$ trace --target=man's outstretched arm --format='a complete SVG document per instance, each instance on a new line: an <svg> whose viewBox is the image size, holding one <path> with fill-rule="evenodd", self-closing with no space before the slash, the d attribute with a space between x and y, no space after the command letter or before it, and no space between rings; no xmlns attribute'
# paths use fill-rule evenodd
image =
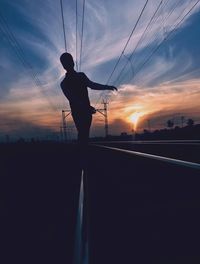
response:
<svg viewBox="0 0 200 264"><path fill-rule="evenodd" d="M88 87L94 90L116 90L117 92L117 88L115 86L105 85L97 83L96 83L92 81L85 75L86 80L87 84Z"/></svg>
<svg viewBox="0 0 200 264"><path fill-rule="evenodd" d="M88 83L88 87L89 87L94 90L116 90L117 92L117 88L113 86L107 85L105 85L97 83L90 81Z"/></svg>

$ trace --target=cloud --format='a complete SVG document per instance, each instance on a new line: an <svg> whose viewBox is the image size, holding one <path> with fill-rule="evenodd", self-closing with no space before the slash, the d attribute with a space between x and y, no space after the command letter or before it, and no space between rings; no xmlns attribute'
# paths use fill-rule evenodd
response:
<svg viewBox="0 0 200 264"><path fill-rule="evenodd" d="M56 122L60 119L60 110L69 107L60 89L59 85L64 72L59 61L59 56L64 50L62 25L59 1L48 0L42 2L38 0L34 1L23 0L15 1L8 1L2 0L3 15L23 49L26 60L33 66L33 70L24 69L10 45L5 34L0 30L2 41L0 45L2 55L0 65L1 73L0 77L1 113L8 118L17 118L17 116L26 121L32 120L33 124L39 125ZM200 8L195 8L176 32L165 50L161 49L135 79L131 80L132 72L130 65L126 68L126 73L122 79L122 84L110 108L114 113L110 113L112 123L116 119L124 120L129 113L142 109L148 113L152 108L152 112L160 111L163 106L163 111L169 108L175 109L175 103L179 102L178 95L185 96L187 93L184 87L192 86L199 73L198 69L200 64L197 58L200 45L195 33L198 29L198 21L196 13ZM122 5L120 0L110 1L99 1L86 0L84 36L83 41L83 61L82 68L92 80L105 83L113 68L141 11L145 1L134 1L130 0L124 1ZM160 9L137 49L133 60L134 70L138 68L151 51L163 39L164 35L168 34L195 1L184 0L177 3L170 1ZM64 3L64 8L67 42L68 50L75 56L76 38L75 1ZM125 52L126 56L130 55L140 39L149 21L160 1L150 1L143 15ZM78 46L80 51L80 42L82 6L79 1L78 12L78 19L79 33ZM111 80L114 82L123 66L128 61L124 56ZM30 76L36 72L41 84L41 88L35 86ZM100 93L91 91L92 102L95 102ZM195 88L190 88L190 93L199 94L195 83ZM174 105L165 102L167 98L166 94L174 101ZM191 99L187 99L188 108L193 104ZM53 108L54 104L57 112ZM156 110L154 105L158 106ZM98 125L98 121L94 121Z"/></svg>
<svg viewBox="0 0 200 264"><path fill-rule="evenodd" d="M59 130L49 126L41 126L25 120L19 118L15 118L13 119L9 117L10 118L7 117L4 121L2 116L0 114L1 122L3 119L3 125L0 124L1 128L0 135L0 141L5 141L6 139L6 135L9 135L11 141L21 138L29 138L33 137L34 138L45 139L49 138L53 139L58 139L59 134Z"/></svg>
<svg viewBox="0 0 200 264"><path fill-rule="evenodd" d="M163 118L167 116L170 118L175 114L173 113L179 113L183 115L188 115L196 120L197 120L200 112L199 107L198 108L200 98L199 79L192 79L194 80L172 83L168 83L152 88L147 87L142 89L140 87L133 85L126 85L122 86L119 93L115 95L115 98L110 106L110 112L109 119L112 124L117 119L121 119L129 123L131 123L129 119L130 115L137 112L141 113L140 124L139 128L144 128L144 123L149 119L154 119L156 124L156 119ZM126 102L126 105L123 103Z"/></svg>

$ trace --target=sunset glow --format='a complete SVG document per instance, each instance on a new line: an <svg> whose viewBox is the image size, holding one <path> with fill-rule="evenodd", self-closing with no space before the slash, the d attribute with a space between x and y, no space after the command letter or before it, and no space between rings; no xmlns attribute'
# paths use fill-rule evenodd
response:
<svg viewBox="0 0 200 264"><path fill-rule="evenodd" d="M180 117L192 118L195 123L199 123L200 109L199 105L200 97L200 63L199 59L200 47L200 29L199 4L188 13L191 5L190 1L186 0L176 3L171 0L165 5L159 5L160 0L150 0L129 42L124 51L123 49L143 7L143 1L124 0L122 7L120 0L105 1L87 0L85 8L86 12L82 50L82 65L81 69L91 81L117 86L118 92L107 91L103 92L88 89L91 105L99 109L104 108L101 103L104 98L109 98L108 112L109 128L109 134L118 135L122 132L130 133L130 125L140 132L150 126L152 130L165 127L167 120L173 118L177 121L175 125L181 126ZM70 109L69 105L60 88L60 84L65 74L59 60L60 55L65 51L60 13L60 7L57 1L50 0L46 1L35 0L34 2L22 0L18 3L14 1L2 0L1 7L2 21L5 21L0 32L1 41L0 46L1 55L0 68L0 140L4 140L7 134L16 138L25 137L40 136L42 131L59 135L62 109ZM79 65L81 39L79 35L76 41L75 5L74 1L65 2L63 7L67 38L67 49ZM104 136L104 118L99 112L93 115L93 123L90 136ZM163 40L163 23L165 27L165 35L172 33L164 45L160 45ZM71 116L67 121L70 129L76 131ZM9 36L7 27L16 39L16 43L12 42ZM176 30L172 30L182 18L184 18ZM24 50L22 59L18 54L20 49ZM78 32L81 32L81 23L78 23ZM158 7L156 15L152 21L152 16ZM78 42L78 54L76 54L76 46ZM81 13L80 5L77 13ZM120 56L120 62L115 66ZM15 46L19 41L20 47ZM157 51L151 56L153 50ZM111 72L112 75L108 83Z"/></svg>
<svg viewBox="0 0 200 264"><path fill-rule="evenodd" d="M139 120L142 115L140 112L136 112L132 114L129 118L133 125L134 130L138 129L137 128L137 127Z"/></svg>

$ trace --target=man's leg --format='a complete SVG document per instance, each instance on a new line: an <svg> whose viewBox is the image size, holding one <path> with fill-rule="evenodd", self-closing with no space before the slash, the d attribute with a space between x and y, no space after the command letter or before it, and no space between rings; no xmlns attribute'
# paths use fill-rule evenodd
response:
<svg viewBox="0 0 200 264"><path fill-rule="evenodd" d="M88 115L90 116L86 116L85 119L82 120L81 125L79 128L78 134L79 139L79 143L82 145L80 146L87 147L89 140L90 127L91 125L92 119L92 115Z"/></svg>
<svg viewBox="0 0 200 264"><path fill-rule="evenodd" d="M92 115L87 115L75 116L74 114L73 118L78 132L78 142L80 158L81 166L86 166L87 162L88 150L88 145L90 128L92 120Z"/></svg>
<svg viewBox="0 0 200 264"><path fill-rule="evenodd" d="M84 115L76 116L78 115L73 115L73 117L78 133L78 142L80 146L84 146L83 147L88 145L89 137L90 128L92 120L92 115Z"/></svg>

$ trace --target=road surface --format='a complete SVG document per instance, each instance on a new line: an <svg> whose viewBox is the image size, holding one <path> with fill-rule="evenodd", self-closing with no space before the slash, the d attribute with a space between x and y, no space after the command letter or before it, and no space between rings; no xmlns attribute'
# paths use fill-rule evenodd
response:
<svg viewBox="0 0 200 264"><path fill-rule="evenodd" d="M200 235L199 225L200 221L200 170L171 163L103 148L91 145L89 153L88 164L85 174L88 182L87 205L89 220L89 257L90 263L138 263L200 263L199 239ZM81 170L78 159L76 145L48 144L21 145L0 146L1 162L1 217L2 221L1 228L1 239L4 245L1 263L72 263L74 248L74 241L80 185Z"/></svg>

